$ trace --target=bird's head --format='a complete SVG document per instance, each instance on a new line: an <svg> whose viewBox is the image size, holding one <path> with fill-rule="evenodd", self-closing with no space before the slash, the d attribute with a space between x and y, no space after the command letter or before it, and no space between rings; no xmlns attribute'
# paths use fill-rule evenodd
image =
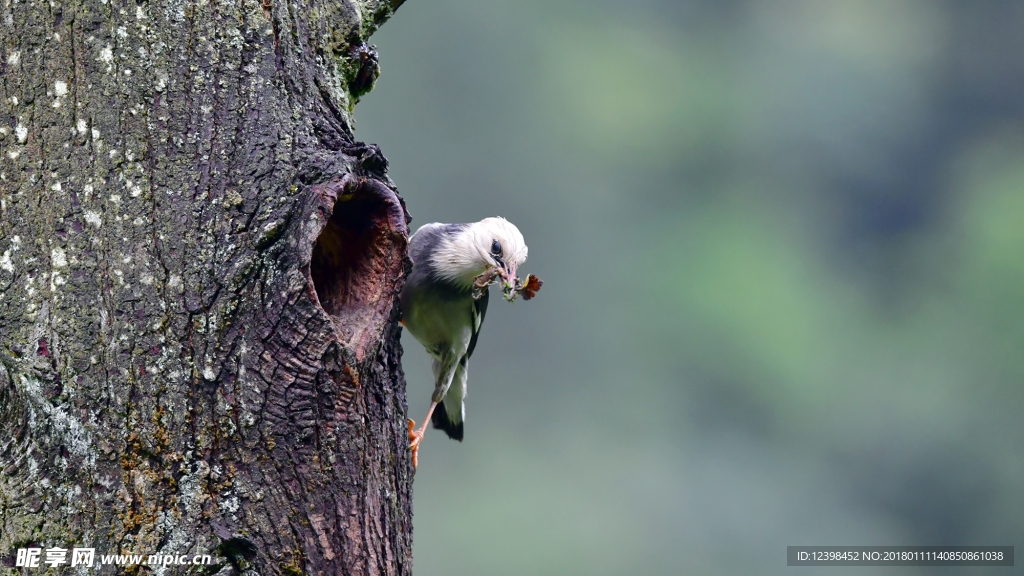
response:
<svg viewBox="0 0 1024 576"><path fill-rule="evenodd" d="M470 286L475 278L491 267L498 267L506 285L514 285L518 267L527 260L528 250L523 237L515 225L500 217L491 217L469 225L451 238L447 245L440 248L435 254L435 269L443 272L445 276L461 285Z"/></svg>

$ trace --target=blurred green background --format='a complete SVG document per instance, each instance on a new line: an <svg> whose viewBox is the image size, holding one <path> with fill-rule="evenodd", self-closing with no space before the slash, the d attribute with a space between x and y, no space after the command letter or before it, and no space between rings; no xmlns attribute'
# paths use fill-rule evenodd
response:
<svg viewBox="0 0 1024 576"><path fill-rule="evenodd" d="M535 301L508 304L494 297L471 369L465 443L428 431L415 484L415 572L419 575L787 574L831 570L785 567L786 545L1024 545L1024 10L1022 2L885 1L409 0L373 38L381 54L382 76L356 109L358 139L381 144L417 226L433 221L466 222L500 214L520 226L531 250L523 270L547 282ZM419 343L403 336L411 416L422 420L433 388L428 359ZM845 574L951 574L938 568L838 569ZM954 573L1008 574L1020 568L975 568Z"/></svg>

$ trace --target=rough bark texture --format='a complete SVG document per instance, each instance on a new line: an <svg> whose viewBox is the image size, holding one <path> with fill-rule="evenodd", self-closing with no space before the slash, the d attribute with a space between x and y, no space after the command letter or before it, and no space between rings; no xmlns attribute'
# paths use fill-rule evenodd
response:
<svg viewBox="0 0 1024 576"><path fill-rule="evenodd" d="M222 559L209 568L169 567L164 573L411 574L411 476L395 297L406 271L407 214L386 173L387 163L377 148L353 141L351 108L377 77L376 53L364 42L402 0L57 0L0 0L0 512L0 565L12 566L17 547L96 547L97 553L212 554Z"/></svg>

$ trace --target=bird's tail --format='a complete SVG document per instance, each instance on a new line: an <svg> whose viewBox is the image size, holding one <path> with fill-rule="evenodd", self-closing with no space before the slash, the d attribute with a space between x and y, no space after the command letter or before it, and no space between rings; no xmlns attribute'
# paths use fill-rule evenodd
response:
<svg viewBox="0 0 1024 576"><path fill-rule="evenodd" d="M445 431L449 437L459 441L463 441L464 423L464 401L466 394L467 372L467 358L464 357L457 366L452 382L444 399L434 410L432 418L433 427Z"/></svg>

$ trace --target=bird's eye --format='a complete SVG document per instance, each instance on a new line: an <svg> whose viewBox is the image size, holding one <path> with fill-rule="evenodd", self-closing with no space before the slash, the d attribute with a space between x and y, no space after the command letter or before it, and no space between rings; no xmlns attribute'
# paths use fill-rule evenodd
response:
<svg viewBox="0 0 1024 576"><path fill-rule="evenodd" d="M491 254L496 256L500 256L502 252L502 248L498 240L493 240L491 247Z"/></svg>

